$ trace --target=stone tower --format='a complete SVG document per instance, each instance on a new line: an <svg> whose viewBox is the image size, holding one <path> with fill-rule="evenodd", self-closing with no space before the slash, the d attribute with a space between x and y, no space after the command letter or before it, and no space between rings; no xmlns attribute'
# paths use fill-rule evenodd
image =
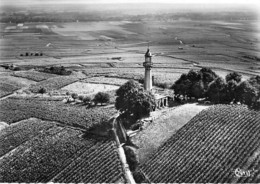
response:
<svg viewBox="0 0 260 184"><path fill-rule="evenodd" d="M145 56L145 63L144 61L143 65L145 68L145 72L144 85L144 89L148 91L152 90L152 78L151 69L153 64L152 61L152 55L148 48L146 53Z"/></svg>

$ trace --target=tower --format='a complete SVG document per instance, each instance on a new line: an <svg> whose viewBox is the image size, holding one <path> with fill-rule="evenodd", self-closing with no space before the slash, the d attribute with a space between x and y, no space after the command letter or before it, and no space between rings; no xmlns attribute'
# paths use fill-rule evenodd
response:
<svg viewBox="0 0 260 184"><path fill-rule="evenodd" d="M152 55L148 48L146 53L145 54L145 63L144 61L143 65L145 69L144 87L144 89L148 91L152 90L152 80L151 69L153 64L152 61Z"/></svg>

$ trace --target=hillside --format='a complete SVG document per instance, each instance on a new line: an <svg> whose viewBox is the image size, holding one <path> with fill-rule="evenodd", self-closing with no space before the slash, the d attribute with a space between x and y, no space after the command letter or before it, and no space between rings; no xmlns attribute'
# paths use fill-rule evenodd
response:
<svg viewBox="0 0 260 184"><path fill-rule="evenodd" d="M1 147L0 154L0 182L40 182L44 183L49 182L63 182L67 183L71 182L75 183L82 182L90 183L103 182L125 182L122 166L117 151L116 146L113 140L106 138L97 138L96 136L83 134L81 131L65 127L62 127L53 122L44 121L32 118L11 125L5 128L0 131L0 143Z"/></svg>
<svg viewBox="0 0 260 184"><path fill-rule="evenodd" d="M260 116L259 112L253 111L248 109L244 106L220 105L216 105L204 110L194 117L175 134L169 139L149 158L142 164L141 168L149 178L151 182L162 183L171 182L183 182L187 183L196 182L198 183L207 182L213 183L218 182L260 182L260 157L259 153L260 145ZM248 172L241 175L242 171ZM244 177L237 177L236 175Z"/></svg>

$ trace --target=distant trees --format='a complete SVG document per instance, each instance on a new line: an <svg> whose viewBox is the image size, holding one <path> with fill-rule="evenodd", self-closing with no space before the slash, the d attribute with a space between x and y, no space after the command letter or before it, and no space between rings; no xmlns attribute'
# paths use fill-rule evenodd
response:
<svg viewBox="0 0 260 184"><path fill-rule="evenodd" d="M121 117L126 117L129 119L133 118L135 121L143 116L149 115L152 109L155 104L155 99L153 95L149 92L143 90L139 83L132 80L130 80L121 86L116 92L117 97L116 99L115 108L121 112Z"/></svg>
<svg viewBox="0 0 260 184"><path fill-rule="evenodd" d="M184 99L193 97L198 98L202 98L204 97L210 82L211 82L218 77L215 72L208 68L203 68L199 71L190 70L188 73L189 74L182 74L180 78L173 84L172 89L174 90L176 98L177 97L178 99L181 95Z"/></svg>
<svg viewBox="0 0 260 184"><path fill-rule="evenodd" d="M49 67L46 67L42 69L38 69L42 72L49 73L60 75L69 75L73 72L69 70L68 70L63 66L53 66Z"/></svg>
<svg viewBox="0 0 260 184"><path fill-rule="evenodd" d="M185 99L193 97L197 99L200 98L205 98L210 101L214 103L234 103L239 102L247 105L255 109L260 109L260 76L252 77L246 81L242 81L242 75L235 72L230 73L226 75L225 80L217 75L211 69L203 68L199 71L195 71L191 70L186 74L182 74L178 80L173 84L172 89L174 89L176 100L181 98Z"/></svg>

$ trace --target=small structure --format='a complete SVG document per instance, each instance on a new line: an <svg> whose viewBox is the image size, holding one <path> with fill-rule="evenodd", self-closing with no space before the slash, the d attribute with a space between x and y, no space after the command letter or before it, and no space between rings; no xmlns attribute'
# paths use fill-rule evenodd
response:
<svg viewBox="0 0 260 184"><path fill-rule="evenodd" d="M159 94L154 94L156 103L154 110L155 112L155 110L161 108L169 106L168 105L168 96L166 96Z"/></svg>

